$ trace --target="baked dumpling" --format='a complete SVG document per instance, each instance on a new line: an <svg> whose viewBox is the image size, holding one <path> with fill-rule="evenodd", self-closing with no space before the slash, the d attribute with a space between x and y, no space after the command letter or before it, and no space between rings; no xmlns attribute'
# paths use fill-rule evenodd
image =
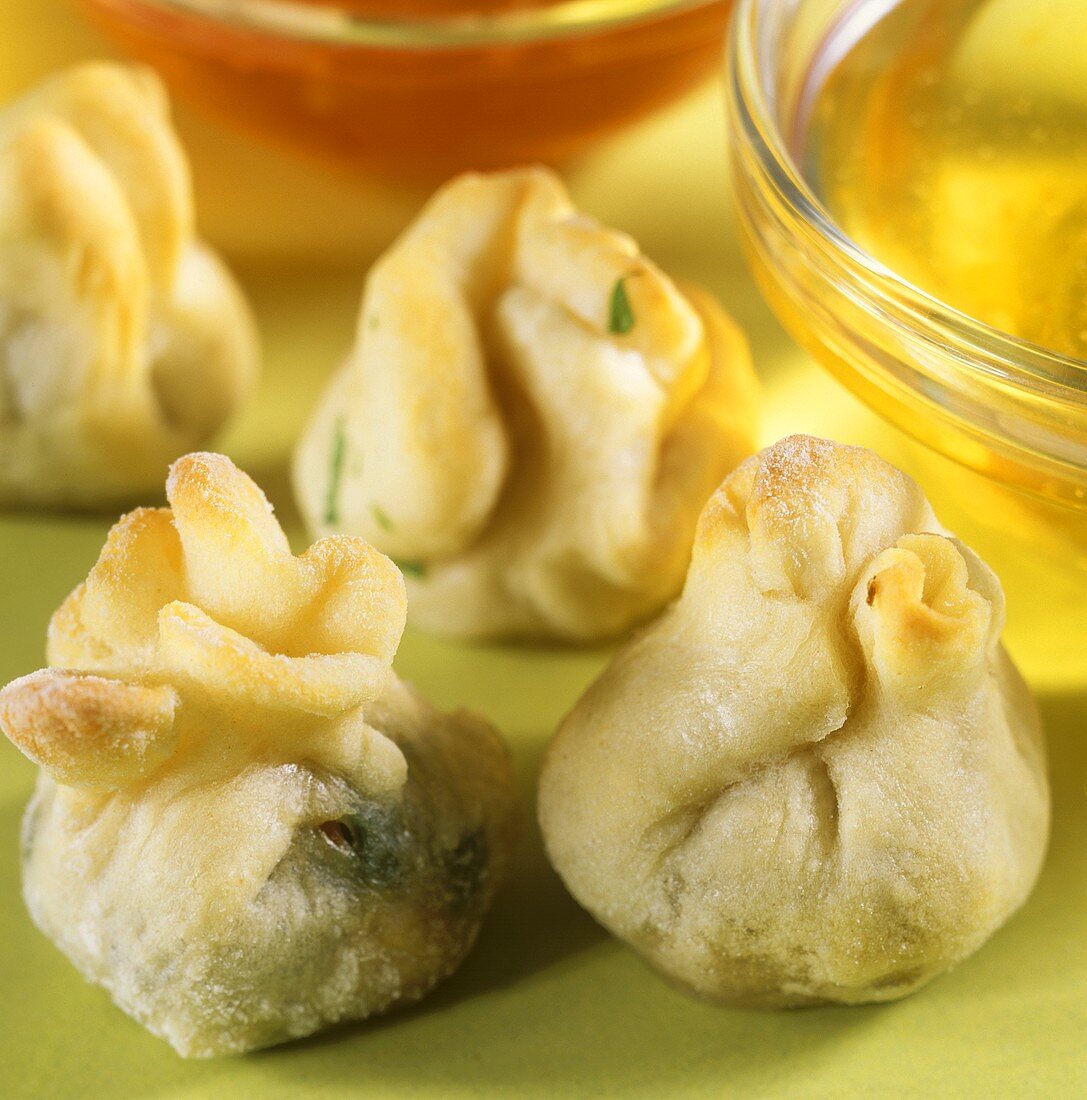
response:
<svg viewBox="0 0 1087 1100"><path fill-rule="evenodd" d="M999 643L1004 614L1001 585L976 555L942 530L919 486L869 451L795 436L746 461L725 481L700 518L691 567L680 601L621 652L568 716L549 749L539 784L539 814L550 859L578 901L679 985L712 998L772 1006L889 1000L907 994L974 951L1024 902L1039 872L1047 839L1049 802L1041 731L1031 696Z"/></svg>
<svg viewBox="0 0 1087 1100"><path fill-rule="evenodd" d="M334 536L294 558L261 490L223 456L194 453L175 463L167 487L171 509L137 509L113 527L98 563L55 615L49 630L49 668L14 681L0 692L0 724L13 742L44 769L24 822L24 893L32 917L88 978L107 987L118 1005L186 1056L207 1056L262 1047L419 998L461 962L476 934L509 853L513 802L511 767L502 742L488 725L464 713L441 714L398 679L391 666L405 620L405 585L391 562L360 539Z"/></svg>
<svg viewBox="0 0 1087 1100"><path fill-rule="evenodd" d="M192 195L185 157L170 124L164 89L149 69L94 62L67 71L0 112L0 505L97 506L157 490L166 464L210 436L242 400L256 377L257 345L253 322L239 290L215 254L194 237Z"/></svg>
<svg viewBox="0 0 1087 1100"><path fill-rule="evenodd" d="M698 290L681 291L640 253L632 240L576 213L557 177L541 168L463 176L446 185L368 275L355 348L322 400L296 452L295 480L298 499L312 531L357 533L399 562L407 577L410 621L427 630L451 635L589 640L616 634L653 613L677 593L686 569L698 512L726 472L754 449L755 382L743 336L710 296Z"/></svg>

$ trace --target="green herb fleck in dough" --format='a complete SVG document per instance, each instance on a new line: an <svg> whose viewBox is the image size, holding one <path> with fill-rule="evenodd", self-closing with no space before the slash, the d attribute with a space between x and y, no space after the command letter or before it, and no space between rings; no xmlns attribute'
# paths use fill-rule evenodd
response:
<svg viewBox="0 0 1087 1100"><path fill-rule="evenodd" d="M612 291L610 302L608 330L611 334L624 335L630 332L634 326L635 318L625 288L625 281L630 276L623 276L617 280Z"/></svg>
<svg viewBox="0 0 1087 1100"><path fill-rule="evenodd" d="M368 331L376 331L379 326L379 316L376 314L372 314L368 317L366 326Z"/></svg>
<svg viewBox="0 0 1087 1100"><path fill-rule="evenodd" d="M340 418L336 423L333 440L330 464L330 480L326 499L324 519L326 525L335 526L339 524L339 495L347 444L344 418Z"/></svg>
<svg viewBox="0 0 1087 1100"><path fill-rule="evenodd" d="M377 503L371 504L371 513L375 521L381 529L387 532L392 532L394 529L394 524L386 511Z"/></svg>
<svg viewBox="0 0 1087 1100"><path fill-rule="evenodd" d="M425 563L419 561L409 560L393 561L403 574L419 579L425 579L427 571Z"/></svg>

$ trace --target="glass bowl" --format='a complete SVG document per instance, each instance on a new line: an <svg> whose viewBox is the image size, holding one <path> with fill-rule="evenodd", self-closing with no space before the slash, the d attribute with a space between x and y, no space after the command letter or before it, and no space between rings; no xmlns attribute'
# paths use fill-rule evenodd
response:
<svg viewBox="0 0 1087 1100"><path fill-rule="evenodd" d="M1006 643L1034 685L1087 698L1087 451L1087 365L1007 335L929 296L862 249L834 222L799 169L812 90L828 60L825 48L843 19L866 9L888 13L896 0L737 0L728 53L727 94L734 198L741 240L761 290L789 333L861 401L863 439L918 477L943 521L987 560L1001 578L1008 598ZM830 407L806 406L805 430L839 432ZM806 379L798 375L790 384L805 390Z"/></svg>
<svg viewBox="0 0 1087 1100"><path fill-rule="evenodd" d="M738 0L730 43L728 90L734 190L744 244L762 290L790 332L865 402L907 433L961 463L1010 486L1087 511L1087 365L1008 335L950 307L913 286L850 240L829 216L797 167L814 74L825 63L824 47L843 18L857 14L858 0ZM886 12L891 3L869 4Z"/></svg>
<svg viewBox="0 0 1087 1100"><path fill-rule="evenodd" d="M562 163L608 133L668 102L714 71L719 62L731 0L484 0L458 5L439 0L77 0L123 50L154 65L178 95L246 131L336 164L398 179L436 180L464 168L484 169L529 161Z"/></svg>

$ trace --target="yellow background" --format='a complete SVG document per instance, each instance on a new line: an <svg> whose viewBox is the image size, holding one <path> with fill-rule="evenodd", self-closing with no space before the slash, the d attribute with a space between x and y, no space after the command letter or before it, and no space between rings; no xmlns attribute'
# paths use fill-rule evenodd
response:
<svg viewBox="0 0 1087 1100"><path fill-rule="evenodd" d="M268 1053L188 1064L116 1010L102 991L87 985L31 925L19 899L16 830L35 772L6 742L0 745L0 1097L373 1097L960 1096L1087 1096L1087 749L1087 656L1066 652L1060 678L1046 661L1026 662L1038 687L1050 737L1055 803L1054 838L1044 875L1028 906L975 957L904 1002L879 1007L763 1013L703 1006L666 986L575 906L544 862L531 813L533 775L553 727L608 657L601 652L465 647L408 635L397 658L398 669L442 705L466 704L486 712L510 737L527 806L519 864L464 968L418 1008ZM278 155L249 147L179 110L180 127L193 154L201 221L208 235L228 251L255 305L266 342L266 372L260 393L220 444L264 485L297 541L300 537L286 482L285 458L317 390L350 341L365 263L413 209L419 197L324 178ZM769 397L764 438L804 429L856 442L877 442L883 455L915 470L918 456L878 424L786 339L760 300L739 253L728 200L720 88L713 86L578 165L570 180L577 199L591 213L635 234L647 252L676 275L710 284L748 329ZM47 617L93 562L109 523L107 518L0 516L0 683L40 665ZM71 60L108 53L60 0L0 0L0 98Z"/></svg>

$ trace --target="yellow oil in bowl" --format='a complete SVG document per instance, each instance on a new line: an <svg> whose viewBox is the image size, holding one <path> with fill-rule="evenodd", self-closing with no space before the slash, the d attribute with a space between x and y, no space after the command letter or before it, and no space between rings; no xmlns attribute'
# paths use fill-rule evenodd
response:
<svg viewBox="0 0 1087 1100"><path fill-rule="evenodd" d="M805 172L832 216L849 236L904 278L969 316L1066 356L1087 359L1087 5L1081 0L974 0L903 0L852 45L815 93L803 148Z"/></svg>
<svg viewBox="0 0 1087 1100"><path fill-rule="evenodd" d="M1087 167L1087 3L1072 0L742 0L734 33L730 105L737 204L746 246L761 287L789 330L868 406L849 431L907 467L923 483L945 524L980 551L1000 575L1008 596L1008 644L1036 686L1081 692L1087 686Z"/></svg>

